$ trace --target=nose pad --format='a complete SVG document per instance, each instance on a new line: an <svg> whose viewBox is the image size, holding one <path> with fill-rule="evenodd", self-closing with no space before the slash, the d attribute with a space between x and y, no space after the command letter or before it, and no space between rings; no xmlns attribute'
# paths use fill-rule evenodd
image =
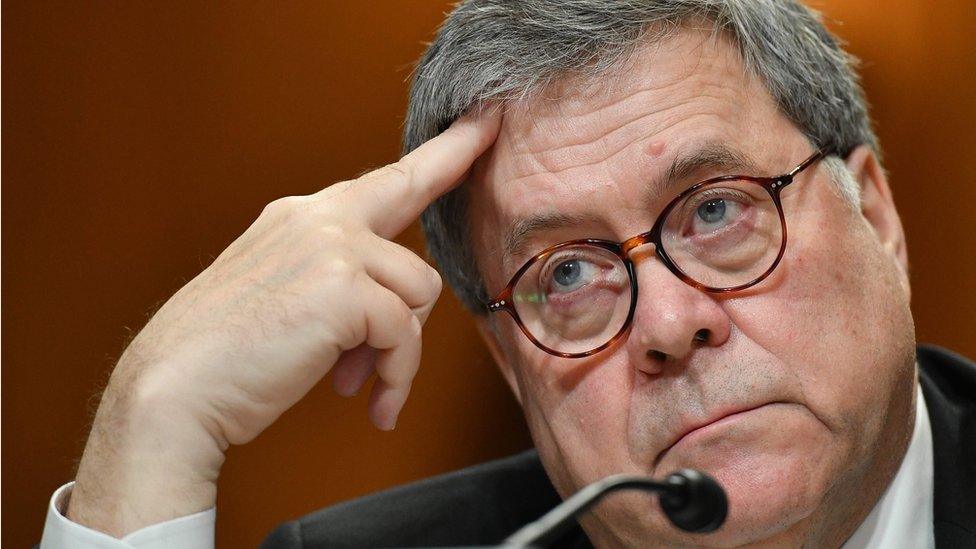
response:
<svg viewBox="0 0 976 549"><path fill-rule="evenodd" d="M630 258L635 264L650 261L654 261L657 257L657 246L651 242L646 243L638 246L628 251Z"/></svg>
<svg viewBox="0 0 976 549"><path fill-rule="evenodd" d="M651 255L656 255L657 246L651 238L649 231L630 238L621 243L621 248L625 254L629 255L635 262L640 257L646 257L640 252L643 250L651 250Z"/></svg>

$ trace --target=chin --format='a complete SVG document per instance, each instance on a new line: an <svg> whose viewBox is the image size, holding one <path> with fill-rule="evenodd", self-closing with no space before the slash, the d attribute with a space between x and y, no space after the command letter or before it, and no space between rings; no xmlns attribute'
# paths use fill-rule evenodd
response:
<svg viewBox="0 0 976 549"><path fill-rule="evenodd" d="M691 433L668 451L656 468L660 476L681 468L699 469L713 476L725 488L729 503L729 514L725 524L715 533L694 538L696 544L724 546L745 544L780 535L816 512L823 502L830 487L831 470L838 459L829 452L839 450L825 427L801 406L784 404L765 407L720 428Z"/></svg>
<svg viewBox="0 0 976 549"><path fill-rule="evenodd" d="M817 511L823 499L823 493L800 479L807 468L803 463L779 461L773 466L760 458L755 465L762 467L758 472L738 472L728 468L708 472L724 487L729 501L729 512L725 522L717 531L707 534L692 534L683 532L670 523L654 497L635 494L622 494L607 502L595 513L603 524L608 526L614 541L607 546L648 547L737 547L754 544L772 546L801 546L807 534L805 526Z"/></svg>

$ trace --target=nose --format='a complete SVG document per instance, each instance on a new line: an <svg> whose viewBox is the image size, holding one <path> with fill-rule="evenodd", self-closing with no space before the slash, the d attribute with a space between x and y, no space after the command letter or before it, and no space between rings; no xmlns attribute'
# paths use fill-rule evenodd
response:
<svg viewBox="0 0 976 549"><path fill-rule="evenodd" d="M632 325L627 344L627 351L634 366L648 374L659 374L669 361L679 361L686 358L698 347L718 347L729 338L731 321L716 296L701 291L685 283L654 257L650 256L636 260L636 274L639 292Z"/></svg>

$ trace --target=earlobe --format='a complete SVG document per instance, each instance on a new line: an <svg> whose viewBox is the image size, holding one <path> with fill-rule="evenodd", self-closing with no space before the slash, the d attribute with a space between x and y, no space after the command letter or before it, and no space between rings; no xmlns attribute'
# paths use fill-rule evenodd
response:
<svg viewBox="0 0 976 549"><path fill-rule="evenodd" d="M868 145L860 145L849 154L846 160L846 166L859 186L861 214L874 230L883 247L901 271L903 286L909 291L907 248L904 231L894 201L887 178L874 151Z"/></svg>
<svg viewBox="0 0 976 549"><path fill-rule="evenodd" d="M522 405L522 398L518 381L511 363L506 354L502 351L500 343L498 339L497 330L491 325L492 319L485 317L480 317L476 319L476 326L481 337L489 351L493 359L510 388L520 406Z"/></svg>

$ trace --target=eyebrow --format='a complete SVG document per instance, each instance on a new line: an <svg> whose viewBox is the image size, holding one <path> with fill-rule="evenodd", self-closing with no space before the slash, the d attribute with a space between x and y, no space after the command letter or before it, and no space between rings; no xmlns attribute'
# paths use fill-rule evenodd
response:
<svg viewBox="0 0 976 549"><path fill-rule="evenodd" d="M532 235L565 227L597 222L599 218L590 214L576 214L570 215L557 212L547 212L533 215L527 218L516 221L506 236L504 247L506 256L511 257L519 255L525 252L525 247Z"/></svg>
<svg viewBox="0 0 976 549"><path fill-rule="evenodd" d="M654 185L648 190L657 191L662 191L705 171L722 172L729 174L740 172L736 175L745 175L745 171L752 175L758 175L759 170L753 160L745 154L718 141L707 141L689 153L679 155L674 159L666 172L663 182L659 185ZM650 197L655 197L659 192L652 192Z"/></svg>
<svg viewBox="0 0 976 549"><path fill-rule="evenodd" d="M754 161L746 155L718 141L706 141L688 152L678 154L666 170L661 181L647 185L644 194L645 203L650 204L660 199L666 190L697 175L708 171L730 173L737 171L752 173L758 172ZM504 247L505 257L511 258L525 253L525 247L535 234L576 225L598 223L602 218L590 213L570 214L559 212L542 212L513 222L505 238Z"/></svg>

